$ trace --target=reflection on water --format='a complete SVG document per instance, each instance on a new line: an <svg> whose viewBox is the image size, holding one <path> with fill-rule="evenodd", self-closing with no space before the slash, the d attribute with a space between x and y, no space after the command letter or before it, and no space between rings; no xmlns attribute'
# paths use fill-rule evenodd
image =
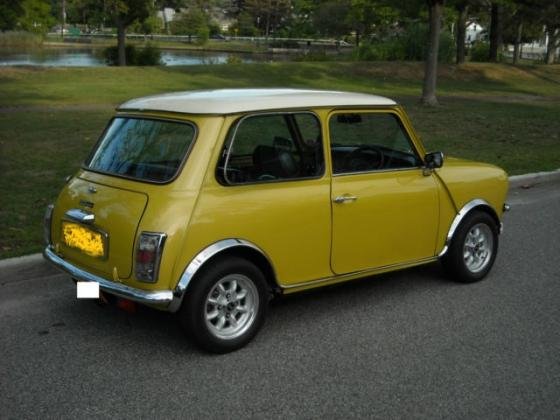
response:
<svg viewBox="0 0 560 420"><path fill-rule="evenodd" d="M4 51L0 50L0 66L27 65L60 67L58 66L79 67L87 67L106 66L102 53L102 49L82 48L54 48L52 49L42 49L34 51ZM265 60L270 58L265 56L253 56L250 54L243 54L214 52L196 52L184 50L162 50L161 58L163 63L170 66L208 64L221 64L226 63L230 55L240 58L242 62L253 62L259 60Z"/></svg>

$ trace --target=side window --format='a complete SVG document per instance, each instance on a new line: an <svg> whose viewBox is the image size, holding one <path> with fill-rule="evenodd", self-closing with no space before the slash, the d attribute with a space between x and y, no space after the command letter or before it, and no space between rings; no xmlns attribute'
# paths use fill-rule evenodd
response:
<svg viewBox="0 0 560 420"><path fill-rule="evenodd" d="M337 174L418 167L421 163L404 128L397 116L391 113L337 113L331 117L329 122L331 153L333 165L333 173Z"/></svg>
<svg viewBox="0 0 560 420"><path fill-rule="evenodd" d="M301 179L318 177L323 174L324 166L320 124L316 117L310 113L257 115L244 118L233 125L228 135L223 153L218 166L216 175L219 181L224 184L241 184L272 181L288 179Z"/></svg>

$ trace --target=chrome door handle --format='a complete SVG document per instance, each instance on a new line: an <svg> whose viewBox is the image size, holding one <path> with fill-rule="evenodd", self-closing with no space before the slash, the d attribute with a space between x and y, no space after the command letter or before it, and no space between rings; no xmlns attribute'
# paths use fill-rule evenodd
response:
<svg viewBox="0 0 560 420"><path fill-rule="evenodd" d="M341 196L337 196L333 201L338 204L344 203L347 202L353 202L357 200L357 198L356 196L348 195L343 195Z"/></svg>

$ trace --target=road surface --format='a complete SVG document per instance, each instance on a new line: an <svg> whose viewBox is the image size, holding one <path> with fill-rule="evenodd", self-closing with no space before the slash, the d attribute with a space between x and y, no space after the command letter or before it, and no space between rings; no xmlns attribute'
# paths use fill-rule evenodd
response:
<svg viewBox="0 0 560 420"><path fill-rule="evenodd" d="M188 342L173 316L146 308L132 315L113 307L100 307L91 301L75 300L75 285L66 277L42 262L1 268L0 273L0 415L1 419L109 417L122 418L343 418L356 417L397 418L560 418L560 184L546 183L527 189L516 189L509 195L513 210L507 214L496 265L485 281L470 285L455 284L444 279L437 264L289 297L274 301L263 329L250 346L231 354L218 356L201 353Z"/></svg>

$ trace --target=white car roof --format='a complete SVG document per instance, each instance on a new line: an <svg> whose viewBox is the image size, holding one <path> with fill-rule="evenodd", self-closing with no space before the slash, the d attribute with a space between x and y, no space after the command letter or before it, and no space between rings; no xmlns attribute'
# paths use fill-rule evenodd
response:
<svg viewBox="0 0 560 420"><path fill-rule="evenodd" d="M261 88L259 89L227 89L188 91L149 96L127 101L118 107L118 111L137 110L166 111L193 114L231 114L252 111L311 108L324 107L363 106L387 106L396 105L396 101L380 96L358 93L318 90Z"/></svg>

